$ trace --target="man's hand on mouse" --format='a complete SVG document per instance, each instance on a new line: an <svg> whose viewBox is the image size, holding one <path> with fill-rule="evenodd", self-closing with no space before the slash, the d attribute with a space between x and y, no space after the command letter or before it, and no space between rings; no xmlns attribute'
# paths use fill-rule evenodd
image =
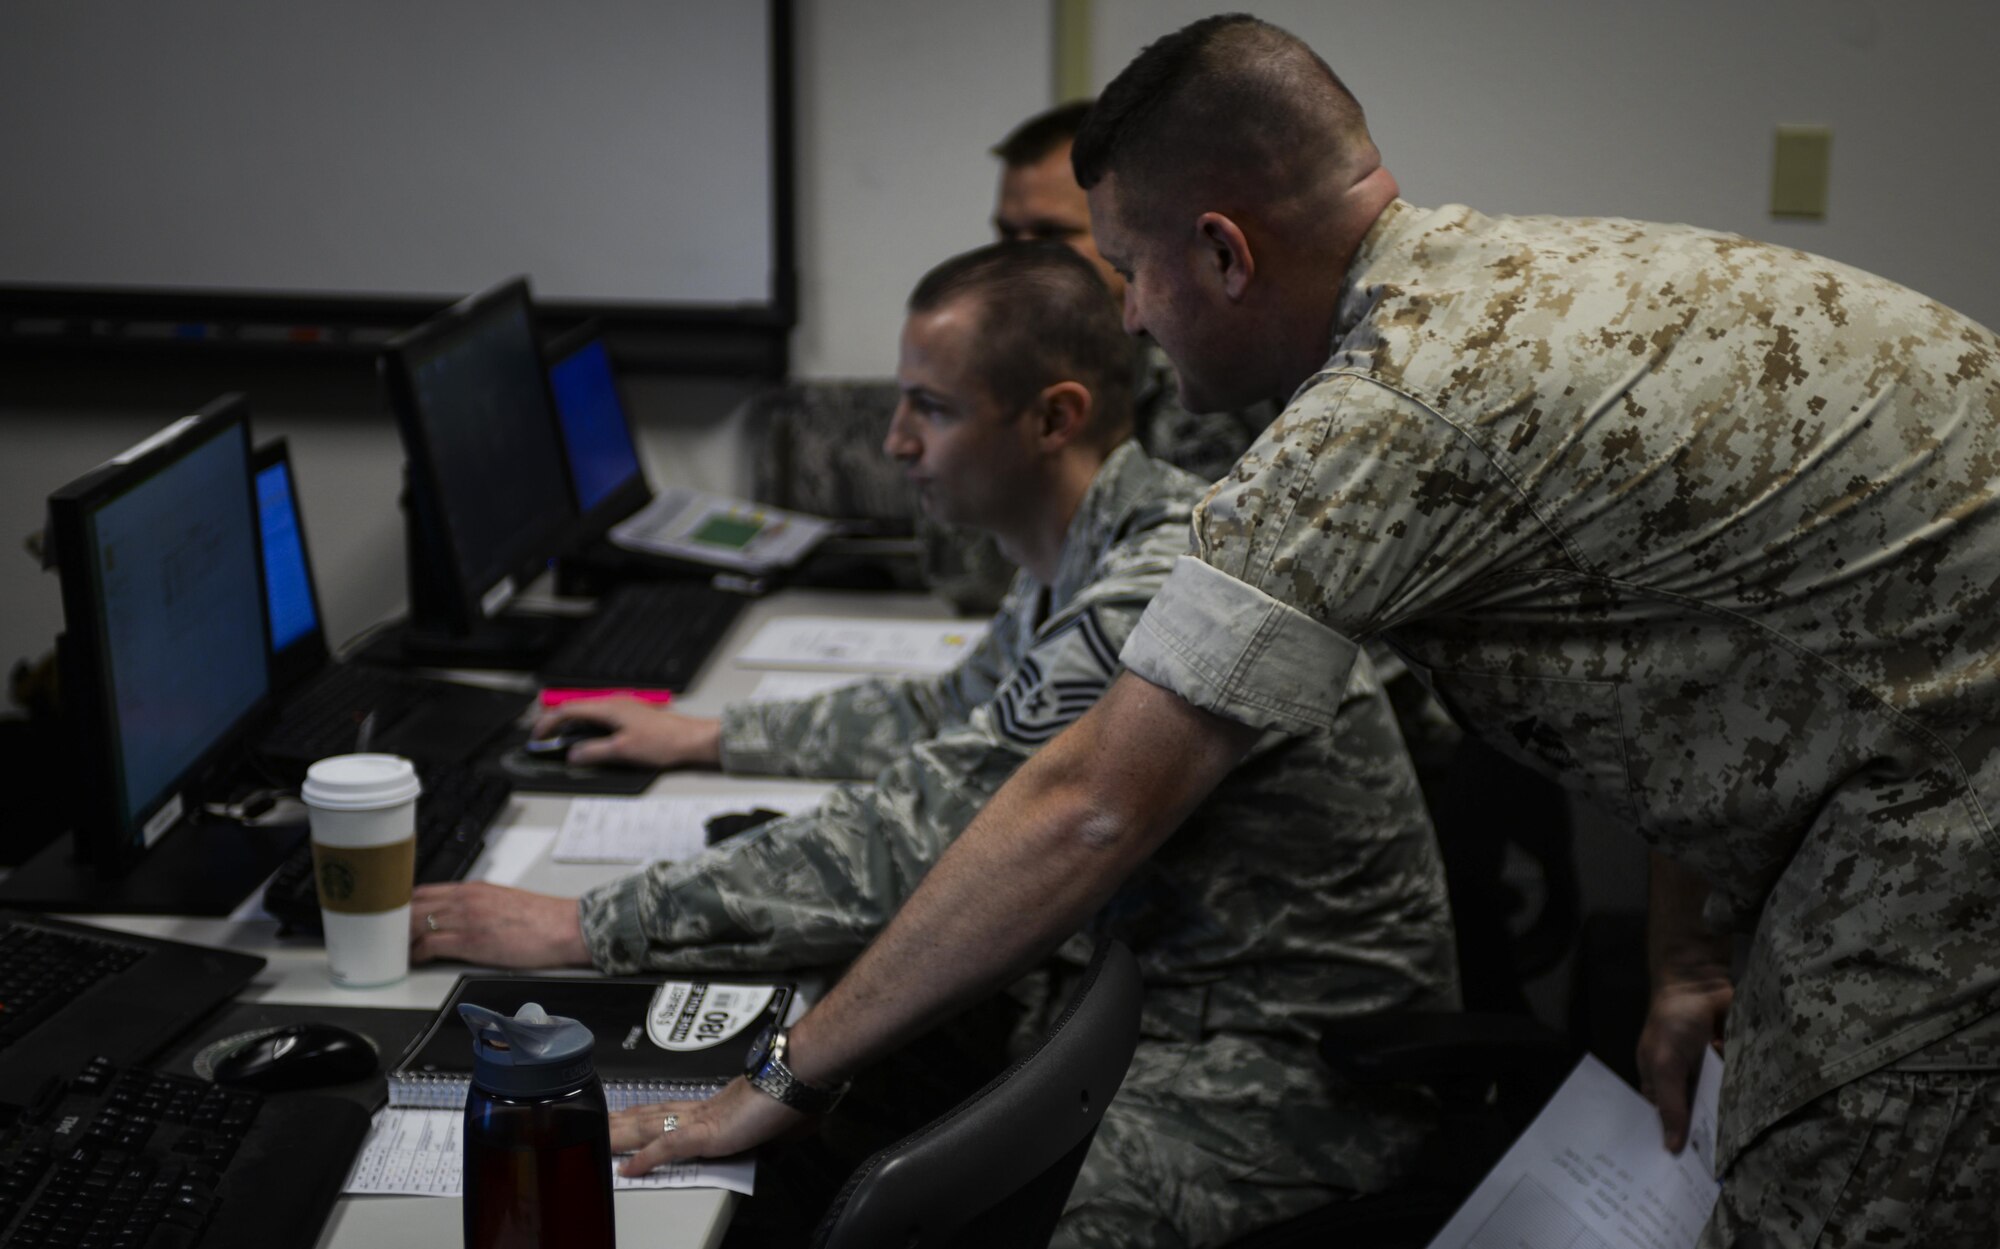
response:
<svg viewBox="0 0 2000 1249"><path fill-rule="evenodd" d="M657 767L719 767L721 722L712 718L686 716L627 695L575 700L543 712L532 729L533 737L549 737L572 722L596 722L612 728L607 735L580 742L568 751L567 762L580 765L619 763Z"/></svg>
<svg viewBox="0 0 2000 1249"><path fill-rule="evenodd" d="M417 885L411 899L411 963L450 959L504 968L537 968L591 965L591 959L583 935L576 900L480 882Z"/></svg>

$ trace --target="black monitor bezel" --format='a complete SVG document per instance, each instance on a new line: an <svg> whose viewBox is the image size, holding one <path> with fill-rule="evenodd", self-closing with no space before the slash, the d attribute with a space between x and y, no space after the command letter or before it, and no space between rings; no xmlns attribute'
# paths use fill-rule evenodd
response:
<svg viewBox="0 0 2000 1249"><path fill-rule="evenodd" d="M409 579L412 626L420 632L460 637L472 635L483 621L497 614L564 551L575 529L575 498L565 458L562 462L567 513L516 541L518 549L503 557L499 574L483 584L473 585L471 571L463 567L448 510L437 505L445 492L431 444L420 415L412 359L464 334L493 308L517 301L525 308L538 366L536 372L551 435L560 450L562 440L542 356L533 300L526 276L504 281L456 304L387 343L377 363L405 452L410 555Z"/></svg>
<svg viewBox="0 0 2000 1249"><path fill-rule="evenodd" d="M593 540L621 520L647 505L653 497L625 398L619 389L615 363L611 368L614 392L637 463L633 473L590 509L584 509L567 438L563 429L562 414L552 378L556 366L594 342L604 346L608 363L611 357L600 323L593 318L551 339L544 347L544 371L550 391L551 410L557 422L557 434L565 459L565 473L570 489L573 510L580 514L574 533L580 540Z"/></svg>
<svg viewBox="0 0 2000 1249"><path fill-rule="evenodd" d="M66 630L61 649L66 717L74 750L96 782L80 798L75 835L78 852L103 878L124 875L152 848L144 832L169 804L185 795L224 760L237 758L249 736L261 726L274 703L261 529L256 503L248 406L243 394L231 393L216 399L127 454L102 465L49 495L49 538L57 562ZM238 438L246 468L243 480L244 517L253 537L265 692L152 797L127 817L122 752L117 736L101 585L91 539L91 520L103 508L216 438Z"/></svg>

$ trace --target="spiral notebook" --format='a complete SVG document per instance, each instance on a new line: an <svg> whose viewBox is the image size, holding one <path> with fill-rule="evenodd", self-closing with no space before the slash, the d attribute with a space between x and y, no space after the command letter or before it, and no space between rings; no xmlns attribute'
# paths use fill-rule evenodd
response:
<svg viewBox="0 0 2000 1249"><path fill-rule="evenodd" d="M707 1097L743 1071L750 1046L769 1023L787 1020L797 994L796 984L743 978L729 980L499 976L461 976L444 1006L387 1077L390 1106L458 1108L466 1101L472 1065L472 1035L456 1009L464 1002L512 1015L526 1002L536 1002L549 1014L577 1019L594 1034L593 1063L612 1111L652 1102Z"/></svg>

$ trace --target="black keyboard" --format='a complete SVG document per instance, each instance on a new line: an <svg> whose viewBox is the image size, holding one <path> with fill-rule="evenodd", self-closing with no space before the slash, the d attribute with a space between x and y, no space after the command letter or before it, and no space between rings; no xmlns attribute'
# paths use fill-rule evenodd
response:
<svg viewBox="0 0 2000 1249"><path fill-rule="evenodd" d="M442 687L439 682L414 679L392 671L342 663L323 670L286 699L283 710L260 744L261 751L275 757L313 760L355 751L362 721L372 713L376 730L385 730L439 697Z"/></svg>
<svg viewBox="0 0 2000 1249"><path fill-rule="evenodd" d="M417 804L415 881L421 884L461 880L484 846L485 833L511 796L512 783L503 776L483 772L471 767L419 764L417 770L423 790ZM264 907L290 931L321 932L322 926L310 844L302 844L291 854L266 886Z"/></svg>
<svg viewBox="0 0 2000 1249"><path fill-rule="evenodd" d="M0 922L0 1050L6 1047L96 983L127 968L144 957L145 950L126 944L25 924Z"/></svg>
<svg viewBox="0 0 2000 1249"><path fill-rule="evenodd" d="M0 1244L98 1249L176 1249L248 1245L307 1248L315 1244L368 1128L368 1114L358 1105L341 1099L295 1095L273 1099L188 1078L119 1068L97 1057L71 1079L49 1081L26 1108L0 1108Z"/></svg>
<svg viewBox="0 0 2000 1249"><path fill-rule="evenodd" d="M717 589L705 583L668 581L624 585L599 600L595 614L583 621L539 674L544 685L581 686L616 685L684 692L744 606L745 597Z"/></svg>

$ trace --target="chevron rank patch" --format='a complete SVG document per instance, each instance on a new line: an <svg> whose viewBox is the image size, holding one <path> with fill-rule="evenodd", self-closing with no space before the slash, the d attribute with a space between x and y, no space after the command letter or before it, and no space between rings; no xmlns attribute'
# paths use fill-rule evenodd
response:
<svg viewBox="0 0 2000 1249"><path fill-rule="evenodd" d="M992 702L995 725L1002 736L1032 746L1049 740L1088 710L1102 695L1118 669L1117 649L1102 630L1095 608L1082 613L1050 633L1044 642L1025 658Z"/></svg>

